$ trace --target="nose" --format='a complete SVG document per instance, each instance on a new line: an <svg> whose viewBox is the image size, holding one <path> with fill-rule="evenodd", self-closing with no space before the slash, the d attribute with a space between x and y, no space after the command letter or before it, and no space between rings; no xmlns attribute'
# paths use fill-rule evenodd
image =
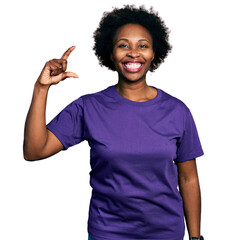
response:
<svg viewBox="0 0 227 240"><path fill-rule="evenodd" d="M140 53L135 49L131 49L127 54L127 56L135 58L140 56Z"/></svg>

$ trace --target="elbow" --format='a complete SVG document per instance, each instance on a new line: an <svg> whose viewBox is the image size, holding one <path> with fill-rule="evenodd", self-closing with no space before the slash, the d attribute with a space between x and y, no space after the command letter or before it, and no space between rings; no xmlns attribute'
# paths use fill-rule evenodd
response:
<svg viewBox="0 0 227 240"><path fill-rule="evenodd" d="M34 159L28 155L26 154L23 155L24 159L24 160L29 161L34 161L36 159Z"/></svg>
<svg viewBox="0 0 227 240"><path fill-rule="evenodd" d="M37 153L38 152L35 152L23 150L23 154L24 160L29 161L34 161L41 160L47 158L47 156L43 155L41 151Z"/></svg>
<svg viewBox="0 0 227 240"><path fill-rule="evenodd" d="M42 159L38 156L39 155L33 153L31 150L32 149L27 149L24 143L23 150L23 156L24 160L29 161L33 161Z"/></svg>
<svg viewBox="0 0 227 240"><path fill-rule="evenodd" d="M24 160L29 161L30 161L30 159L28 155L23 151L23 156Z"/></svg>
<svg viewBox="0 0 227 240"><path fill-rule="evenodd" d="M29 154L29 152L26 146L25 142L24 140L23 147L23 156L24 160L28 161L32 161L31 154Z"/></svg>
<svg viewBox="0 0 227 240"><path fill-rule="evenodd" d="M23 154L24 160L29 161L34 161L39 159L37 158L36 158L30 154L29 154L25 152L23 152Z"/></svg>
<svg viewBox="0 0 227 240"><path fill-rule="evenodd" d="M43 159L43 158L40 157L27 154L25 154L23 155L24 159L24 160L29 161L35 161Z"/></svg>

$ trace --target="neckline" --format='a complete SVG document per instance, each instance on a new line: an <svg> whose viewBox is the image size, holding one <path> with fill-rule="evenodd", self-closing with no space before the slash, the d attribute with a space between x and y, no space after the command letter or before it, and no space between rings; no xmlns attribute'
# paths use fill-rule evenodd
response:
<svg viewBox="0 0 227 240"><path fill-rule="evenodd" d="M142 106L151 105L157 102L161 97L161 90L159 88L149 85L148 86L155 88L157 91L157 96L154 98L147 101L141 102L133 101L126 98L120 95L117 90L116 87L117 84L115 84L111 86L112 92L115 98L119 101L123 103L125 103L136 106Z"/></svg>

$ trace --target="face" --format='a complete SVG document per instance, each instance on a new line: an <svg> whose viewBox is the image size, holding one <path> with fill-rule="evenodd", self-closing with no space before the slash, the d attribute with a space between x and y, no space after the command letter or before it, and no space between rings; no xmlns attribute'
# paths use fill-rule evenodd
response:
<svg viewBox="0 0 227 240"><path fill-rule="evenodd" d="M110 57L114 64L115 68L119 75L120 79L131 81L145 80L146 74L149 69L150 65L154 58L155 54L152 48L152 38L148 30L144 27L138 24L125 24L119 28L113 40L113 51Z"/></svg>

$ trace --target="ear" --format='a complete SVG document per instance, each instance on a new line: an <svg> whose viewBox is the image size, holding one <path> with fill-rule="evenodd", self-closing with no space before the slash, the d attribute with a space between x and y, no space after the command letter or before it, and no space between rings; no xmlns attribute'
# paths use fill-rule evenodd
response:
<svg viewBox="0 0 227 240"><path fill-rule="evenodd" d="M113 54L111 52L110 56L110 60L113 62L114 61L113 58Z"/></svg>
<svg viewBox="0 0 227 240"><path fill-rule="evenodd" d="M154 60L155 56L155 51L153 54L152 62Z"/></svg>

